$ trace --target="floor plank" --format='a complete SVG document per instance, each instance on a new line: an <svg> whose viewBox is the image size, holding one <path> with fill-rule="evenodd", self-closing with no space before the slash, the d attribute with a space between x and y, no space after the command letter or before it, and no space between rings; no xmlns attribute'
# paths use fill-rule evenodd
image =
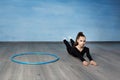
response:
<svg viewBox="0 0 120 80"><path fill-rule="evenodd" d="M90 65L86 67L82 65L82 63L77 59L69 55L68 54L63 43L51 42L0 42L0 79L3 80L119 80L120 78L120 43L87 43L86 46L88 46L93 57L96 61L98 64L99 65L95 67L95 66ZM10 61L10 59L11 55L21 53L23 52L45 52L55 54L59 56L60 58L60 60L54 63L52 63L44 65L28 65L18 64ZM29 57L30 56L22 58L20 59L23 60L32 61L46 60L53 59L49 57L43 57L40 59L41 57L39 56L35 56Z"/></svg>

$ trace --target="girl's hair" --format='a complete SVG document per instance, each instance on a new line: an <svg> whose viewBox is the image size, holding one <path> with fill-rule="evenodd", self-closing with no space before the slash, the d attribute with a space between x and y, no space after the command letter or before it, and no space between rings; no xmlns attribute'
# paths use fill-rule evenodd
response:
<svg viewBox="0 0 120 80"><path fill-rule="evenodd" d="M86 36L82 33L84 32L78 32L78 34L77 34L74 46L78 45L77 38L78 40L81 35L81 37L85 37Z"/></svg>

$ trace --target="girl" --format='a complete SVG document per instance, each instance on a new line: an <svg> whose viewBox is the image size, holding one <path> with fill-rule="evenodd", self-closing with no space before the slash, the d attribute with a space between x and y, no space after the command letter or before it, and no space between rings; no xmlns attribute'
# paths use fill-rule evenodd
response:
<svg viewBox="0 0 120 80"><path fill-rule="evenodd" d="M90 54L89 49L89 48L85 46L86 40L86 39L85 35L81 32L79 32L76 37L75 43L72 39L70 39L71 45L70 45L68 41L64 39L63 41L66 46L66 48L69 54L80 59L82 62L82 63L84 66L88 66L90 64L96 66L97 64L93 59ZM90 62L86 61L84 57L83 57L86 52L86 55L88 58Z"/></svg>

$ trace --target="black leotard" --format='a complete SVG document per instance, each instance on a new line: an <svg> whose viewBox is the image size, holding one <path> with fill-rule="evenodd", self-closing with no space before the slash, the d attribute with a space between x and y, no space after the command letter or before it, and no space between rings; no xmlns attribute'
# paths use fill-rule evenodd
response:
<svg viewBox="0 0 120 80"><path fill-rule="evenodd" d="M93 60L93 59L90 54L89 49L88 47L84 47L84 49L80 52L75 46L71 46L68 41L64 40L63 40L65 45L66 45L67 50L69 54L80 59L82 62L85 61L86 61L84 57L83 57L85 54L86 52L86 55L90 61ZM72 43L73 45L73 41L72 39Z"/></svg>

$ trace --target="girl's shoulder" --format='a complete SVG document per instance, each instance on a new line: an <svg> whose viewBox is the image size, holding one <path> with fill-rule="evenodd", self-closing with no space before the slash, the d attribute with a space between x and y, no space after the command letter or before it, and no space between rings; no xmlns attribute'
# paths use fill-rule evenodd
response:
<svg viewBox="0 0 120 80"><path fill-rule="evenodd" d="M85 46L84 48L85 50L89 50L89 48Z"/></svg>

